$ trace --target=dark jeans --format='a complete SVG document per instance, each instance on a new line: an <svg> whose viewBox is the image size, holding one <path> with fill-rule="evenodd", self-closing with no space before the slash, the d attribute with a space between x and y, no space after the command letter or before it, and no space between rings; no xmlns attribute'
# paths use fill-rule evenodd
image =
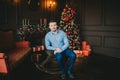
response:
<svg viewBox="0 0 120 80"><path fill-rule="evenodd" d="M68 67L67 65L67 70L71 71L71 70L73 66L75 61L76 55L73 51L68 48L69 49L67 49L61 53L56 53L54 56L54 51L52 50L46 50L47 55L48 55L46 59L41 63L43 65L47 63L53 56L55 57L58 63L60 69L63 71L65 70L65 66L64 66L63 62L66 62L62 60L65 60L62 58L67 57L69 58Z"/></svg>
<svg viewBox="0 0 120 80"><path fill-rule="evenodd" d="M73 66L75 61L76 55L72 50L68 49L67 49L61 53L57 53L54 55L56 59L61 70L64 71L65 69L65 67L63 63L64 62L63 59L64 61L63 57L68 57L69 59L69 60L67 68L68 71L72 71L71 70Z"/></svg>

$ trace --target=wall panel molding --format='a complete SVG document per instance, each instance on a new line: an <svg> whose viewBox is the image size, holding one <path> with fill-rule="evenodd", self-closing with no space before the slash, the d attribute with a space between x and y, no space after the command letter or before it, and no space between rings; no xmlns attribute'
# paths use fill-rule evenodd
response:
<svg viewBox="0 0 120 80"><path fill-rule="evenodd" d="M120 26L101 26L97 25L96 27L96 25L88 26L83 26L79 25L80 30L83 31L94 31L103 32L101 31L106 32L120 32Z"/></svg>
<svg viewBox="0 0 120 80"><path fill-rule="evenodd" d="M99 36L95 35L97 36L93 35L85 35L84 40L88 42L90 44L95 47L102 47L102 36Z"/></svg>
<svg viewBox="0 0 120 80"><path fill-rule="evenodd" d="M101 6L102 1L100 0L86 0L85 3L85 13L84 11L85 15L84 14L85 18L84 16L85 20L84 18L85 21L84 22L84 25L102 25L102 4Z"/></svg>
<svg viewBox="0 0 120 80"><path fill-rule="evenodd" d="M104 36L104 48L115 48L113 49L117 48L120 49L120 37L108 36Z"/></svg>
<svg viewBox="0 0 120 80"><path fill-rule="evenodd" d="M106 26L110 26L108 25L116 26L120 26L120 16L117 15L120 15L120 7L119 0L105 0L104 3L104 16L105 20L104 18L105 23L104 21L105 25Z"/></svg>
<svg viewBox="0 0 120 80"><path fill-rule="evenodd" d="M0 0L0 25L4 25L7 24L7 2L4 0Z"/></svg>

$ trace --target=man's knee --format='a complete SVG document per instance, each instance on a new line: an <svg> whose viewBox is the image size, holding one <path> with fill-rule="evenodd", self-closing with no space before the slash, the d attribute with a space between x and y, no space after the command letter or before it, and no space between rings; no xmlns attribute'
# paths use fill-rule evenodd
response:
<svg viewBox="0 0 120 80"><path fill-rule="evenodd" d="M62 55L60 53L56 53L54 56L57 58L62 58Z"/></svg>
<svg viewBox="0 0 120 80"><path fill-rule="evenodd" d="M76 54L73 52L72 51L70 57L74 59L75 57L76 59Z"/></svg>

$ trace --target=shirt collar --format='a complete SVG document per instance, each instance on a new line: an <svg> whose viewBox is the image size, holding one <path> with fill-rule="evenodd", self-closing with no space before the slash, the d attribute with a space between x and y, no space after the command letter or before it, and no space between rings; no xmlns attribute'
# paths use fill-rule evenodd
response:
<svg viewBox="0 0 120 80"><path fill-rule="evenodd" d="M51 33L52 35L56 34L60 31L59 30L55 30L57 31L53 33L51 30Z"/></svg>

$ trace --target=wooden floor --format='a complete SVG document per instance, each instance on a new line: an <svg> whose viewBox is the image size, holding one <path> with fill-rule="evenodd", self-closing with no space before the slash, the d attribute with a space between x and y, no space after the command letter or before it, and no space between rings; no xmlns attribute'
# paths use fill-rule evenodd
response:
<svg viewBox="0 0 120 80"><path fill-rule="evenodd" d="M73 68L73 72L75 75L75 79L72 80L119 80L120 80L120 59L109 57L101 55L96 54L92 54L87 58L77 58ZM59 78L59 74L47 74L43 72L41 72L29 59L27 60L12 73L9 76L9 80L62 80ZM68 77L64 80L71 80Z"/></svg>

